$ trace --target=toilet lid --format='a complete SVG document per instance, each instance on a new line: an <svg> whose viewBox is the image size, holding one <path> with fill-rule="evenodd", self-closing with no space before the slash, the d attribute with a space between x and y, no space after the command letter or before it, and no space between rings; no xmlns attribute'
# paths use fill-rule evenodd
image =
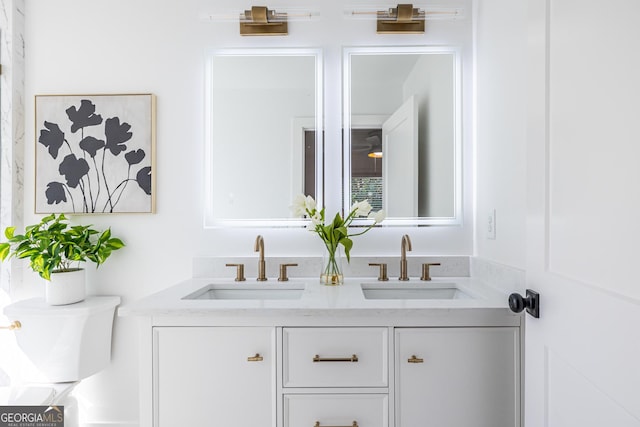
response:
<svg viewBox="0 0 640 427"><path fill-rule="evenodd" d="M22 405L26 406L37 405L46 405L50 404L55 394L55 390L50 387L2 387L3 390L0 390L0 405Z"/></svg>

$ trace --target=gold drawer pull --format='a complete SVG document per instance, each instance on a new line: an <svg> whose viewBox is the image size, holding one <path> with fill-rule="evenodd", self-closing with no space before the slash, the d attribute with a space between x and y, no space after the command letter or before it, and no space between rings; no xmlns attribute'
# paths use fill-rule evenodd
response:
<svg viewBox="0 0 640 427"><path fill-rule="evenodd" d="M21 327L22 326L20 321L16 320L17 321L13 321L10 325L6 326L0 326L0 329L7 329L9 330L20 329Z"/></svg>
<svg viewBox="0 0 640 427"><path fill-rule="evenodd" d="M323 426L326 427L358 427L358 425L357 421L353 421L352 425L348 426ZM318 421L317 420L313 427L321 427L320 422Z"/></svg>
<svg viewBox="0 0 640 427"><path fill-rule="evenodd" d="M354 353L351 357L343 358L322 358L318 355L314 355L313 362L358 362L358 356Z"/></svg>
<svg viewBox="0 0 640 427"><path fill-rule="evenodd" d="M263 361L263 357L258 353L256 353L255 356L249 357L247 359L248 362L258 362Z"/></svg>
<svg viewBox="0 0 640 427"><path fill-rule="evenodd" d="M413 355L408 359L408 363L423 363L424 361L424 359L420 358L418 358L414 355Z"/></svg>

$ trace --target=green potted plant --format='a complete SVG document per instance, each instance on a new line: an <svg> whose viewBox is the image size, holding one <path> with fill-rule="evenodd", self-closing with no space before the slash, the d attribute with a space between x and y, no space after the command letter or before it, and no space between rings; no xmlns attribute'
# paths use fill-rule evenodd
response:
<svg viewBox="0 0 640 427"><path fill-rule="evenodd" d="M0 243L0 261L13 257L21 259L29 258L30 268L41 276L46 282L46 301L52 305L61 305L75 303L83 300L85 296L85 270L80 267L81 262L92 261L98 266L105 262L112 252L123 247L124 243L119 239L111 236L110 229L100 232L88 226L78 225L71 226L64 214L57 215L52 214L43 218L39 223L25 227L24 234L16 234L15 227L7 227L4 232L8 242Z"/></svg>

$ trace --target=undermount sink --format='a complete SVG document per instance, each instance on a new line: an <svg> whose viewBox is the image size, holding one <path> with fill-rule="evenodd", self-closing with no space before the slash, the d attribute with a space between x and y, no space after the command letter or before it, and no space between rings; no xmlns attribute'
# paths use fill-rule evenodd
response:
<svg viewBox="0 0 640 427"><path fill-rule="evenodd" d="M387 282L383 283L362 283L361 286L365 299L386 300L441 300L464 299L474 299L474 296L462 290L454 283L423 283L413 284L405 282Z"/></svg>
<svg viewBox="0 0 640 427"><path fill-rule="evenodd" d="M296 284L248 284L210 284L182 298L190 300L273 300L300 299L304 290L304 284L298 283Z"/></svg>

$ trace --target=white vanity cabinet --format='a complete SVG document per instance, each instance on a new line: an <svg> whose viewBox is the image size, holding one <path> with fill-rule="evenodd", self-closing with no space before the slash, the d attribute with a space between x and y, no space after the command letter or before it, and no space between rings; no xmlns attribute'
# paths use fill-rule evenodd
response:
<svg viewBox="0 0 640 427"><path fill-rule="evenodd" d="M395 328L395 427L423 427L436 426L459 427L515 427L520 425L519 401L520 377L519 329L514 327L493 327L485 328Z"/></svg>
<svg viewBox="0 0 640 427"><path fill-rule="evenodd" d="M153 328L153 427L175 427L187 425L229 426L314 427L335 426L356 427L516 427L520 426L520 344L519 327L401 327L394 326L331 327L271 327L200 326L162 326Z"/></svg>
<svg viewBox="0 0 640 427"><path fill-rule="evenodd" d="M472 288L477 298L442 300L387 300L365 299L359 282L351 282L339 287L326 287L309 280L300 299L193 300L183 298L209 286L212 281L193 279L146 298L119 314L139 317L140 346L140 427L181 427L185 426L242 427L521 427L521 316L509 311L503 295L493 294L480 283L456 278L456 283Z"/></svg>
<svg viewBox="0 0 640 427"><path fill-rule="evenodd" d="M153 332L153 359L154 378L153 415L155 427L203 426L217 427L241 426L276 426L276 411L275 400L276 392L275 373L276 369L275 328L269 327L154 327Z"/></svg>

